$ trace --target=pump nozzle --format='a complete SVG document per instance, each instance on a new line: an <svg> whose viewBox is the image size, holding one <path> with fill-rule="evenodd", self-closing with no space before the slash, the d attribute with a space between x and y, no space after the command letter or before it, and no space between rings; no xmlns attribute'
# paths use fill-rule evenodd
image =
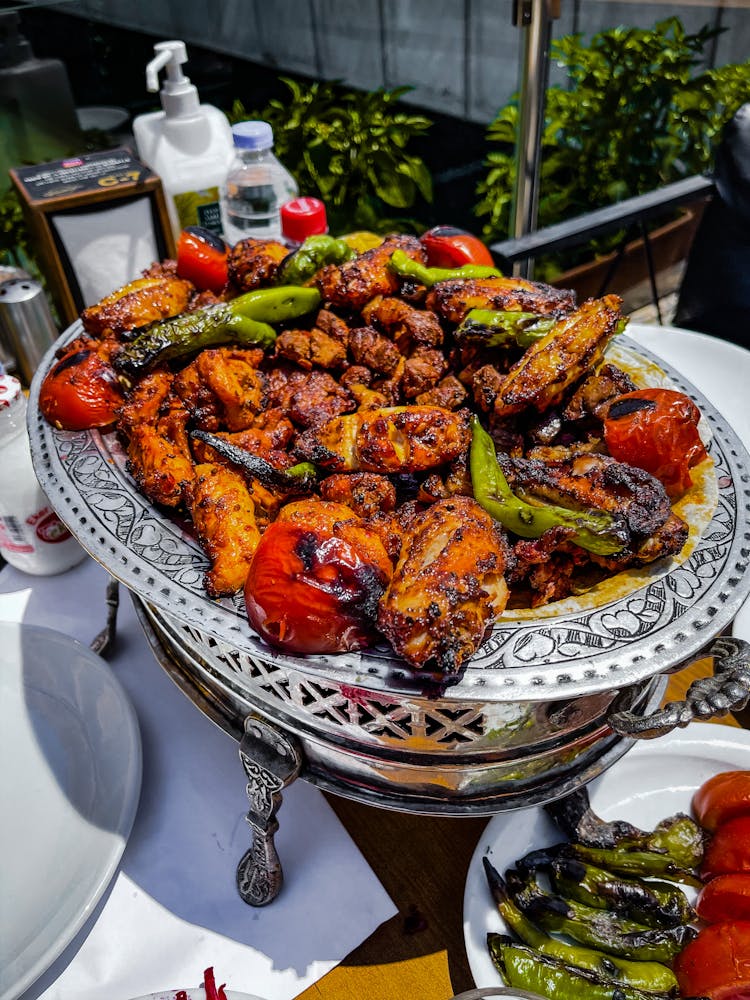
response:
<svg viewBox="0 0 750 1000"><path fill-rule="evenodd" d="M187 61L186 48L184 42L177 40L156 43L153 48L157 54L148 64L146 68L146 77L147 89L151 92L159 91L159 84L158 73L167 66L167 73L168 83L179 84L189 83L189 79L182 72L181 65Z"/></svg>

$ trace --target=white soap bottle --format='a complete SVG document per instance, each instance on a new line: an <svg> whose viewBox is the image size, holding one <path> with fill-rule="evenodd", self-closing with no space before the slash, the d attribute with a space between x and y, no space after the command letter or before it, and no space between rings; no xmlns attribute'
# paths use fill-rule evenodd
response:
<svg viewBox="0 0 750 1000"><path fill-rule="evenodd" d="M198 225L221 234L221 217L219 203L219 192L233 158L234 150L231 128L225 114L211 105L200 103L196 88L184 74L181 67L187 60L186 48L181 40L158 42L154 47L156 55L146 68L147 89L152 92L159 90L159 72L166 68L166 78L160 93L163 110L139 116L132 125L139 158L160 176L165 192L175 240L185 226Z"/></svg>

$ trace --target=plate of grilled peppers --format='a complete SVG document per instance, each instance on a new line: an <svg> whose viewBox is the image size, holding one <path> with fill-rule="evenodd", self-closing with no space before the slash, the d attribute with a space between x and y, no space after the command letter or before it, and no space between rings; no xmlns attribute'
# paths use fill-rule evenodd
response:
<svg viewBox="0 0 750 1000"><path fill-rule="evenodd" d="M470 865L464 898L464 932L469 963L477 986L502 985L528 990L545 997L584 1000L666 1000L681 997L680 957L697 938L702 924L694 905L705 876L705 858L711 835L700 823L700 811L693 815L695 793L713 776L733 769L750 769L750 736L742 730L695 723L654 743L638 744L604 776L567 797L547 806L496 817L486 827Z"/></svg>

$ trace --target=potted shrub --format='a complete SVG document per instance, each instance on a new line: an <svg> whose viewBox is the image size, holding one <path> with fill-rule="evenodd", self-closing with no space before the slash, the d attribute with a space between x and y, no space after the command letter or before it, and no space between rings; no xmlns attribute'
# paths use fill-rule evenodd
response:
<svg viewBox="0 0 750 1000"><path fill-rule="evenodd" d="M717 32L706 27L693 34L687 33L678 18L671 17L648 29L618 27L598 33L586 44L580 32L552 42L551 58L568 71L569 85L548 88L542 146L538 224L541 228L711 169L713 150L725 124L750 93L750 62L713 69L701 68L705 47ZM500 147L487 156L487 174L478 187L477 215L485 219L483 234L488 240L507 238L515 173L514 148L519 107L515 98L500 110L488 129L487 139ZM574 283L582 274L562 271L586 257L606 255L623 240L622 233L594 240L577 258L568 252L564 261L552 257L538 263L535 274L545 280ZM670 252L675 260L686 251L693 231L679 233L684 224L669 223L683 244ZM629 256L643 258L643 254L631 248Z"/></svg>

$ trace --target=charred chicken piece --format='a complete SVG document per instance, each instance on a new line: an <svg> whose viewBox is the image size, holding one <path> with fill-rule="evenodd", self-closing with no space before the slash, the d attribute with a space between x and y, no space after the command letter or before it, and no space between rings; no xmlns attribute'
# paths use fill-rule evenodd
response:
<svg viewBox="0 0 750 1000"><path fill-rule="evenodd" d="M415 346L438 347L443 344L443 330L437 317L433 312L416 309L398 298L378 296L366 305L362 311L363 317L368 324L373 324L388 334L402 354L409 354Z"/></svg>
<svg viewBox="0 0 750 1000"><path fill-rule="evenodd" d="M324 300L337 308L358 312L377 295L392 295L399 289L399 278L389 267L390 258L395 250L400 249L413 259L422 263L426 263L426 253L421 243L412 236L390 235L380 246L368 250L342 265L328 265L317 273L314 280Z"/></svg>
<svg viewBox="0 0 750 1000"><path fill-rule="evenodd" d="M303 377L302 383L297 386L289 401L288 413L291 419L299 426L305 428L314 427L341 414L349 413L355 409L356 403L352 394L340 386L329 373L321 371L313 371Z"/></svg>
<svg viewBox="0 0 750 1000"><path fill-rule="evenodd" d="M492 623L506 606L508 591L504 577L507 551L505 542L489 515L471 498L457 497L437 502L416 518L402 544L401 554L389 586L380 603L377 625L399 654L418 670L434 670L455 679L461 668L479 647Z"/></svg>
<svg viewBox="0 0 750 1000"><path fill-rule="evenodd" d="M264 354L256 349L215 348L202 351L175 379L175 388L185 405L200 427L212 430L216 429L220 423L230 431L239 431L252 426L263 401L263 379L257 367Z"/></svg>
<svg viewBox="0 0 750 1000"><path fill-rule="evenodd" d="M101 335L108 331L117 334L145 326L156 321L174 317L185 311L194 289L192 284L173 275L166 274L161 276L139 278L118 289L97 303L83 310L81 318L85 330L93 334Z"/></svg>
<svg viewBox="0 0 750 1000"><path fill-rule="evenodd" d="M285 330L277 338L275 348L276 356L292 361L305 370L310 370L315 366L326 369L343 368L346 364L346 346L340 341L314 326L311 330Z"/></svg>
<svg viewBox="0 0 750 1000"><path fill-rule="evenodd" d="M450 462L467 449L471 435L468 411L451 412L435 407L389 407L335 418L300 435L294 449L297 456L333 471L365 471L388 474L423 471Z"/></svg>
<svg viewBox="0 0 750 1000"><path fill-rule="evenodd" d="M638 387L627 374L612 364L605 364L598 371L587 378L575 391L565 407L562 415L565 420L572 421L580 420L592 416L601 420L605 415L610 402L618 396L633 391Z"/></svg>
<svg viewBox="0 0 750 1000"><path fill-rule="evenodd" d="M437 283L428 294L426 301L427 308L432 310L445 320L459 325L471 309L484 309L500 311L522 311L545 315L562 315L575 308L575 296L573 292L519 278L488 278L484 279L453 279Z"/></svg>
<svg viewBox="0 0 750 1000"><path fill-rule="evenodd" d="M394 486L387 477L372 473L363 472L348 474L335 474L323 480L319 486L320 494L323 500L345 504L361 517L367 518L381 511L392 512L396 505L396 492Z"/></svg>
<svg viewBox="0 0 750 1000"><path fill-rule="evenodd" d="M205 588L210 597L218 597L233 594L244 585L253 554L261 537L255 515L255 505L241 475L229 468L218 464L207 463L196 466L194 480L185 488L184 498L197 532L200 542L211 562L211 567L205 576Z"/></svg>
<svg viewBox="0 0 750 1000"><path fill-rule="evenodd" d="M349 345L349 352L355 365L365 367L373 372L387 376L393 375L397 369L402 358L400 353L392 341L371 327L361 327L350 330Z"/></svg>
<svg viewBox="0 0 750 1000"><path fill-rule="evenodd" d="M662 558L678 554L686 543L689 532L688 525L677 515L671 512L665 522L631 551L607 557L592 554L592 558L597 564L613 572L618 572L630 566L643 566Z"/></svg>
<svg viewBox="0 0 750 1000"><path fill-rule="evenodd" d="M442 352L436 349L427 347L419 347L405 360L403 376L401 382L401 391L406 400L411 400L435 387L447 370L447 362Z"/></svg>
<svg viewBox="0 0 750 1000"><path fill-rule="evenodd" d="M548 335L532 345L506 375L495 400L495 412L498 417L505 417L531 407L541 413L561 402L567 390L598 364L610 339L618 330L622 321L619 296L610 295L598 300L590 300L574 312L557 322Z"/></svg>
<svg viewBox="0 0 750 1000"><path fill-rule="evenodd" d="M229 253L228 262L228 272L230 281L242 292L248 292L271 282L280 264L289 254L288 248L275 240L248 238L237 243Z"/></svg>

